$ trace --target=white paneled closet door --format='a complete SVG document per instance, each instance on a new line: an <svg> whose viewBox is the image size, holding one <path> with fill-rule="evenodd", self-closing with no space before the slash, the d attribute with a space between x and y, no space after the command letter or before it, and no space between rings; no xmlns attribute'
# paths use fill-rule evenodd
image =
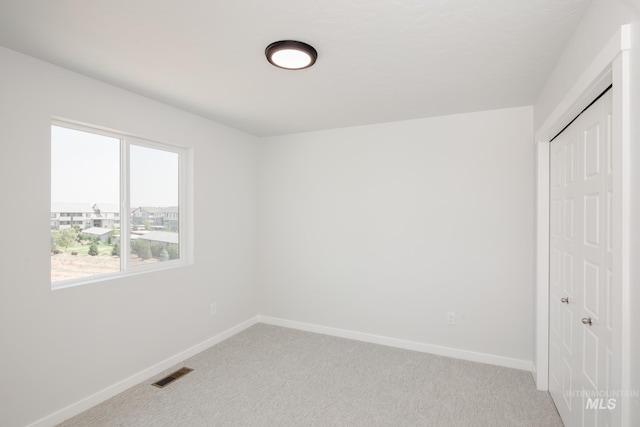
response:
<svg viewBox="0 0 640 427"><path fill-rule="evenodd" d="M550 164L551 224L550 249L550 371L549 386L551 395L566 426L611 426L612 407L607 394L611 387L613 334L611 318L612 238L611 212L613 199L612 188L611 123L612 95L610 90L583 113L552 142Z"/></svg>

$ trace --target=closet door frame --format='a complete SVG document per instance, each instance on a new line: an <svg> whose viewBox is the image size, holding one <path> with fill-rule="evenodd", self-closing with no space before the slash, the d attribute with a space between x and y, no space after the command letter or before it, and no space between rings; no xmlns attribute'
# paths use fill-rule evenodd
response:
<svg viewBox="0 0 640 427"><path fill-rule="evenodd" d="M614 176L613 181L613 235L612 320L614 331L613 354L614 360L611 388L614 392L630 389L630 285L629 281L630 263L629 251L630 195L630 82L631 76L630 69L631 25L624 25L586 69L574 85L559 103L545 122L535 133L536 151L536 269L536 340L533 371L538 390L549 390L549 319L550 193L549 189L550 177L550 140L611 84L613 87L613 120L612 125L613 137L612 144ZM614 425L629 425L629 400L622 397L617 399L617 405L612 415Z"/></svg>

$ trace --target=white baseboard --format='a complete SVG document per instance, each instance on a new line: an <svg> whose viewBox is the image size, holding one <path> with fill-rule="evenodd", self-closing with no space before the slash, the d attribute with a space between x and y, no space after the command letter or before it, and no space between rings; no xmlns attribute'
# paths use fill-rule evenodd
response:
<svg viewBox="0 0 640 427"><path fill-rule="evenodd" d="M258 322L273 325L344 338L394 347L470 361L517 369L531 372L532 366L532 361L518 359L471 351L393 338L365 333L294 321L267 316L259 315Z"/></svg>
<svg viewBox="0 0 640 427"><path fill-rule="evenodd" d="M81 413L90 408L101 403L130 388L145 381L167 369L168 369L240 332L258 323L258 315L247 320L217 335L191 347L152 366L77 402L43 418L29 425L28 427L46 427L53 426Z"/></svg>
<svg viewBox="0 0 640 427"><path fill-rule="evenodd" d="M536 383L536 387L539 391L543 391L539 388L539 385L537 381L537 367L535 363L533 362L531 362L530 370L534 383L535 385Z"/></svg>

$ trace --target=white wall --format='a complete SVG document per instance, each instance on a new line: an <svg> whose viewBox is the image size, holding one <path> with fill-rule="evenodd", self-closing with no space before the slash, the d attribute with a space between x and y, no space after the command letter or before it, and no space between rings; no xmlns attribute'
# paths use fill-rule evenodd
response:
<svg viewBox="0 0 640 427"><path fill-rule="evenodd" d="M640 264L634 260L640 259L640 178L640 122L632 118L640 116L640 86L637 78L640 74L640 24L640 0L594 0L540 94L534 106L534 126L536 133L561 99L565 97L587 66L595 60L598 54L624 24L636 23L632 33L632 48L630 52L631 61L632 91L630 98L631 118L630 128L631 136L631 157L628 161L631 173L631 184L629 191L631 225L627 231L630 242L630 268L631 298L623 303L628 304L630 316L629 322L631 339L629 351L630 367L630 391L640 392L640 345ZM640 425L640 399L631 399L629 425Z"/></svg>
<svg viewBox="0 0 640 427"><path fill-rule="evenodd" d="M532 361L533 323L533 180L532 107L509 109L266 138L260 145L259 208L261 310L268 316L523 360ZM446 326L447 311L457 312L457 326Z"/></svg>
<svg viewBox="0 0 640 427"><path fill-rule="evenodd" d="M209 338L252 317L258 312L255 283L256 195L256 138L153 101L5 49L0 47L0 170L2 242L0 252L0 425L19 426L40 419ZM49 262L50 121L52 114L135 134L159 141L192 147L195 151L195 264L187 267L55 291L50 291ZM209 303L217 301L218 316L209 316Z"/></svg>

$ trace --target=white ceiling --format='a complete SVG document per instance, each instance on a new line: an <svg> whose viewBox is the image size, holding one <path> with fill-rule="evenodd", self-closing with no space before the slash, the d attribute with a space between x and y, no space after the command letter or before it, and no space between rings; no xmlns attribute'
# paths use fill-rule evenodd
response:
<svg viewBox="0 0 640 427"><path fill-rule="evenodd" d="M591 0L179 0L0 0L0 45L13 49L261 136L358 125L532 104ZM300 71L287 71L270 66L263 53L268 43L283 39L297 39L313 45L320 55L314 67Z"/></svg>

